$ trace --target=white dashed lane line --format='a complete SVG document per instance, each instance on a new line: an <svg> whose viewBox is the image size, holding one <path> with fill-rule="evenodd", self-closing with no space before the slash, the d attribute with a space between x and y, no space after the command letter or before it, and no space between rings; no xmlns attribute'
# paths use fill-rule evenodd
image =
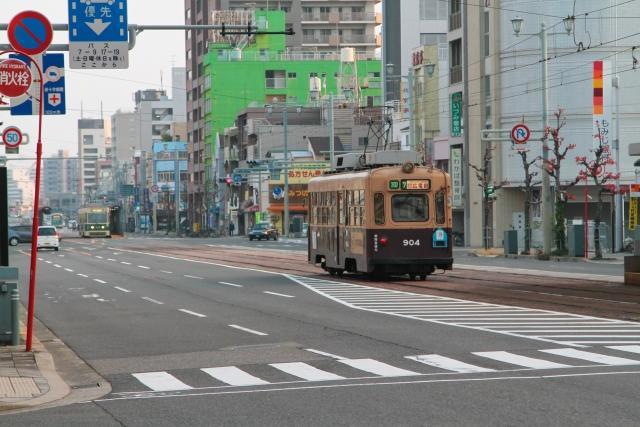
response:
<svg viewBox="0 0 640 427"><path fill-rule="evenodd" d="M161 273L168 274L173 274L173 272L169 271L167 271L161 270Z"/></svg>
<svg viewBox="0 0 640 427"><path fill-rule="evenodd" d="M53 264L54 266L54 267L58 268L62 268L62 266L57 264Z"/></svg>
<svg viewBox="0 0 640 427"><path fill-rule="evenodd" d="M141 297L141 299L142 299L149 302L159 305L163 305L164 303L160 301L147 297Z"/></svg>
<svg viewBox="0 0 640 427"><path fill-rule="evenodd" d="M74 272L74 270L68 268L64 268L65 271L70 272Z"/></svg>
<svg viewBox="0 0 640 427"><path fill-rule="evenodd" d="M103 257L101 256L96 255L95 258L99 259L103 259Z"/></svg>
<svg viewBox="0 0 640 427"><path fill-rule="evenodd" d="M131 265L131 263L123 261L119 262L124 265Z"/></svg>
<svg viewBox="0 0 640 427"><path fill-rule="evenodd" d="M178 309L178 311L194 316L202 318L206 318L207 316L203 314L184 309Z"/></svg>
<svg viewBox="0 0 640 427"><path fill-rule="evenodd" d="M239 287L240 288L244 286L242 285L226 282L218 282L218 283L223 285L235 287Z"/></svg>
<svg viewBox="0 0 640 427"><path fill-rule="evenodd" d="M149 270L150 268L150 267L139 265L138 266L139 268Z"/></svg>
<svg viewBox="0 0 640 427"><path fill-rule="evenodd" d="M275 292L265 291L263 293L271 295L283 297L288 298L295 298L295 296L284 294L279 293Z"/></svg>
<svg viewBox="0 0 640 427"><path fill-rule="evenodd" d="M204 280L204 278L196 276L188 275L184 275L184 277L189 278L200 280Z"/></svg>
<svg viewBox="0 0 640 427"><path fill-rule="evenodd" d="M229 327L253 334L261 336L266 336L269 334L258 331L243 327L238 325L232 324L229 325Z"/></svg>
<svg viewBox="0 0 640 427"><path fill-rule="evenodd" d="M108 260L108 261L112 262L116 262L118 260L110 258L106 260Z"/></svg>
<svg viewBox="0 0 640 427"><path fill-rule="evenodd" d="M118 286L114 286L114 289L116 289L122 292L126 293L130 293L133 292L129 290Z"/></svg>
<svg viewBox="0 0 640 427"><path fill-rule="evenodd" d="M52 261L46 260L45 262L48 264L52 264Z"/></svg>
<svg viewBox="0 0 640 427"><path fill-rule="evenodd" d="M87 278L90 277L84 274L78 273L77 275L81 277Z"/></svg>
<svg viewBox="0 0 640 427"><path fill-rule="evenodd" d="M107 282L100 279L92 279L96 282L102 284L106 284Z"/></svg>

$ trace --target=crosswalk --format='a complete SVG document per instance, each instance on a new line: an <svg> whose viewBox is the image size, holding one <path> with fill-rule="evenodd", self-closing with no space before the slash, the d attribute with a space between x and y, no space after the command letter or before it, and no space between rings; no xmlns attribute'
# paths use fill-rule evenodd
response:
<svg viewBox="0 0 640 427"><path fill-rule="evenodd" d="M640 344L640 323L581 315L464 300L445 297L384 289L329 280L288 274L288 278L325 297L351 308L423 321L491 332L506 335L569 346L584 347L595 345L623 345Z"/></svg>
<svg viewBox="0 0 640 427"><path fill-rule="evenodd" d="M114 394L165 392L175 392L203 388L265 386L287 383L359 380L374 378L415 377L446 374L473 374L555 369L582 368L603 366L627 366L640 365L640 345L629 345L627 346L609 346L587 350L572 348L555 348L535 350L503 351L485 351L454 355L425 354L404 356L393 361L388 360L382 361L370 358L318 360L301 362L288 362L257 365L210 367L201 369L134 373L129 375L136 380L136 385L131 385L132 391L118 391ZM211 382L207 382L202 378L194 379L194 375L205 375ZM190 380L194 380L197 385L189 385Z"/></svg>

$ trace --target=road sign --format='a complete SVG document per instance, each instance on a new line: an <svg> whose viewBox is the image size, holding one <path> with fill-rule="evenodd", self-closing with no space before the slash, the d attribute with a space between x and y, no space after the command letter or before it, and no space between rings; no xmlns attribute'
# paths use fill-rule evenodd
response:
<svg viewBox="0 0 640 427"><path fill-rule="evenodd" d="M43 71L44 85L44 94L45 102L43 110L45 115L61 115L66 114L65 73L64 66L64 54L60 53L46 53L46 54L33 56L34 60ZM11 99L11 115L39 115L39 84L33 81L28 92L21 96ZM36 67L26 56L20 55L12 55L11 57L27 62L30 66L32 74L37 72Z"/></svg>
<svg viewBox="0 0 640 427"><path fill-rule="evenodd" d="M242 175L240 174L233 174L232 178L233 180L234 185L240 185L242 182Z"/></svg>
<svg viewBox="0 0 640 427"><path fill-rule="evenodd" d="M51 43L53 36L53 30L49 21L45 16L38 12L32 11L25 11L16 15L10 22L7 30L9 41L15 50L22 52L29 55L36 55L45 51Z"/></svg>
<svg viewBox="0 0 640 427"><path fill-rule="evenodd" d="M20 129L14 126L9 127L5 128L2 134L2 141L6 148L17 148L22 142L23 137Z"/></svg>
<svg viewBox="0 0 640 427"><path fill-rule="evenodd" d="M10 58L0 62L0 93L1 93L10 98L17 97L26 93L31 85L32 79L31 73L26 63L17 59Z"/></svg>
<svg viewBox="0 0 640 427"><path fill-rule="evenodd" d="M284 190L280 187L274 187L272 193L274 199L278 200L283 197Z"/></svg>
<svg viewBox="0 0 640 427"><path fill-rule="evenodd" d="M527 126L523 124L517 124L512 128L511 135L512 140L517 144L525 144L530 138L531 132Z"/></svg>
<svg viewBox="0 0 640 427"><path fill-rule="evenodd" d="M117 69L128 68L128 50L127 5L126 0L69 0L69 14L70 68L75 69L91 68L98 69Z"/></svg>
<svg viewBox="0 0 640 427"><path fill-rule="evenodd" d="M154 185L151 187L151 191L154 193L158 193L160 190L158 186L159 185Z"/></svg>

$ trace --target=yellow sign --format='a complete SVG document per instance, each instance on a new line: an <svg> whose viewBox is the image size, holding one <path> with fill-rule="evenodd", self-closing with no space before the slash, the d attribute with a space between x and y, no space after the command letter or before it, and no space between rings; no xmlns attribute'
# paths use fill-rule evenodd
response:
<svg viewBox="0 0 640 427"><path fill-rule="evenodd" d="M320 162L300 162L292 164L288 170L288 177L289 184L308 184L312 178L321 176L324 171L328 169L328 163ZM283 169L279 180L270 180L270 184L284 184L284 171Z"/></svg>
<svg viewBox="0 0 640 427"><path fill-rule="evenodd" d="M633 197L630 199L629 208L629 229L631 230L635 230L637 225L638 217L638 198Z"/></svg>

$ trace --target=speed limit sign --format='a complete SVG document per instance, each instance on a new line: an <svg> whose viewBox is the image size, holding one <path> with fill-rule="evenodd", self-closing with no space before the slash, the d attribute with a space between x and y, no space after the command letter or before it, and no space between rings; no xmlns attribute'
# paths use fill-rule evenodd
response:
<svg viewBox="0 0 640 427"><path fill-rule="evenodd" d="M21 143L23 139L23 135L19 128L13 126L5 128L2 134L2 140L4 144L7 148L18 148Z"/></svg>

